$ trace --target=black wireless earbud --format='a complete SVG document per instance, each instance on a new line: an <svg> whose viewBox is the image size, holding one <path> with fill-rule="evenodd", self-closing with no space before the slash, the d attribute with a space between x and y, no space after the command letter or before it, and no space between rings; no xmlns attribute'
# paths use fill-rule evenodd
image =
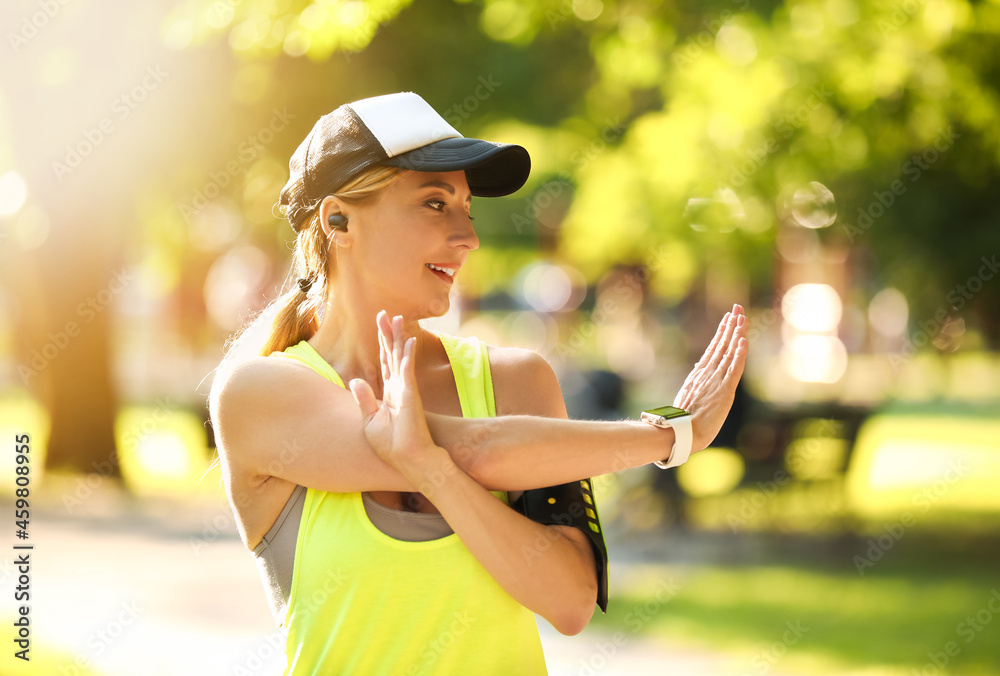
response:
<svg viewBox="0 0 1000 676"><path fill-rule="evenodd" d="M332 229L347 231L347 217L342 214L335 213L328 216L328 222Z"/></svg>

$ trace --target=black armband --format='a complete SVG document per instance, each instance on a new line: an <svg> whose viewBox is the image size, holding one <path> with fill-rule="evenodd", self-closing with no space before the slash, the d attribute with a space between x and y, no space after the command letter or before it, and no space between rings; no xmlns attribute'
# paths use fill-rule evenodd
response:
<svg viewBox="0 0 1000 676"><path fill-rule="evenodd" d="M531 520L542 525L566 525L576 527L585 533L592 546L596 565L598 585L597 604L606 615L608 578L607 570L608 556L590 480L586 479L555 486L524 491L511 507Z"/></svg>

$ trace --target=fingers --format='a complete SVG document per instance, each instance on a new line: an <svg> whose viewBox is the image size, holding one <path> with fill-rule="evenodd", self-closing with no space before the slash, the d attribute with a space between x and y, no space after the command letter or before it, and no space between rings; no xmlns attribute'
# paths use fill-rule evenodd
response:
<svg viewBox="0 0 1000 676"><path fill-rule="evenodd" d="M698 370L693 383L697 386L703 386L717 377L725 378L725 370L731 361L739 337L745 333L746 318L741 307L737 303L729 314L718 341L714 343L714 349L707 361ZM729 361L726 360L729 355Z"/></svg>
<svg viewBox="0 0 1000 676"><path fill-rule="evenodd" d="M718 367L719 370L727 373L734 360L740 344L746 344L745 336L747 331L747 320L745 316L741 315L737 319L736 325L724 355Z"/></svg>
<svg viewBox="0 0 1000 676"><path fill-rule="evenodd" d="M737 315L729 313L729 318L726 322L724 331L709 360L705 365L710 373L715 371L718 367L724 356L728 348L735 330L736 329Z"/></svg>
<svg viewBox="0 0 1000 676"><path fill-rule="evenodd" d="M400 360L400 372L406 380L411 370L412 354L411 345L414 339L410 338L404 341L402 345L402 352Z"/></svg>
<svg viewBox="0 0 1000 676"><path fill-rule="evenodd" d="M380 360L382 368L383 383L399 370L403 352L402 323L402 316L398 315L390 319L386 312L383 310L378 313L377 318L378 337L380 346Z"/></svg>
<svg viewBox="0 0 1000 676"><path fill-rule="evenodd" d="M403 378L404 384L410 394L418 393L416 382L414 353L416 340L415 336L405 340L403 351L403 355L401 361L401 371Z"/></svg>
<svg viewBox="0 0 1000 676"><path fill-rule="evenodd" d="M377 316L377 321L378 335L380 350L380 363L383 383L387 382L391 375L390 360L390 352L388 348L387 335L391 335L391 328L388 323L387 315L383 309Z"/></svg>
<svg viewBox="0 0 1000 676"><path fill-rule="evenodd" d="M377 314L377 323L383 386L395 379L401 377L405 380L407 376L405 372L406 366L403 361L408 353L411 364L415 361L416 341L415 336L407 340L404 336L403 316L399 315L390 318L384 309ZM415 367L411 366L412 371L410 383L415 384ZM411 342L412 346L408 347Z"/></svg>
<svg viewBox="0 0 1000 676"><path fill-rule="evenodd" d="M743 315L743 308L738 304L734 304L733 309L725 314L722 319L712 340L706 349L701 359L696 365L696 368L706 366L723 342L725 333L731 319L735 316Z"/></svg>
<svg viewBox="0 0 1000 676"><path fill-rule="evenodd" d="M735 353L734 358L728 368L726 375L727 379L732 379L735 387L735 383L740 379L743 373L748 352L748 343L745 337L740 337Z"/></svg>
<svg viewBox="0 0 1000 676"><path fill-rule="evenodd" d="M394 365L397 373L401 371L401 362L403 357L404 349L403 324L403 319L401 315L398 315L393 318L392 326L393 330L392 338L393 342L393 349Z"/></svg>
<svg viewBox="0 0 1000 676"><path fill-rule="evenodd" d="M727 312L720 323L718 327L717 331L712 340L706 349L702 357L694 367L697 368L705 366L711 358L724 332L731 314L730 312Z"/></svg>
<svg viewBox="0 0 1000 676"><path fill-rule="evenodd" d="M703 384L714 377L720 364L729 352L730 347L739 328L746 320L743 308L738 304L734 304L733 308L721 320L716 332L701 358L685 379L684 383L676 395L674 405L685 409L696 397L696 393Z"/></svg>
<svg viewBox="0 0 1000 676"><path fill-rule="evenodd" d="M361 411L362 416L366 420L376 413L378 409L378 404L373 391L367 382L359 378L355 378L350 381L348 385L351 392Z"/></svg>

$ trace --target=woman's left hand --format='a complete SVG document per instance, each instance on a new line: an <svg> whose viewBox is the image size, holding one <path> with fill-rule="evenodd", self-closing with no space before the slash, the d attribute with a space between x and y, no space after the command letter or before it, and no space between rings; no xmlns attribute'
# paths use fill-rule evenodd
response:
<svg viewBox="0 0 1000 676"><path fill-rule="evenodd" d="M377 400L370 385L362 379L357 378L350 380L349 387L361 410L366 438L381 459L407 475L413 470L426 467L429 462L442 459L448 452L435 444L428 429L415 375L415 337L402 341L402 317L397 315L390 322L384 310L377 315L383 388L383 398L381 402Z"/></svg>

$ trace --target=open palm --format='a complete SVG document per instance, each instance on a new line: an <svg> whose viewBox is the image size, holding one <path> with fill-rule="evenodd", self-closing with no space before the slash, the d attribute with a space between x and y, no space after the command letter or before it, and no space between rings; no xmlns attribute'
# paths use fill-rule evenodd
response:
<svg viewBox="0 0 1000 676"><path fill-rule="evenodd" d="M402 337L402 316L397 316L390 321L384 310L377 317L383 387L383 400L377 400L369 383L359 378L350 380L349 387L361 410L366 438L381 459L395 467L419 461L434 444L428 428L415 376L415 337L404 341Z"/></svg>
<svg viewBox="0 0 1000 676"><path fill-rule="evenodd" d="M673 404L690 412L693 438L692 452L703 450L712 442L720 430L733 404L736 388L744 369L748 348L746 337L748 322L741 306L734 305L733 311L724 316L715 335L702 357L687 377Z"/></svg>

